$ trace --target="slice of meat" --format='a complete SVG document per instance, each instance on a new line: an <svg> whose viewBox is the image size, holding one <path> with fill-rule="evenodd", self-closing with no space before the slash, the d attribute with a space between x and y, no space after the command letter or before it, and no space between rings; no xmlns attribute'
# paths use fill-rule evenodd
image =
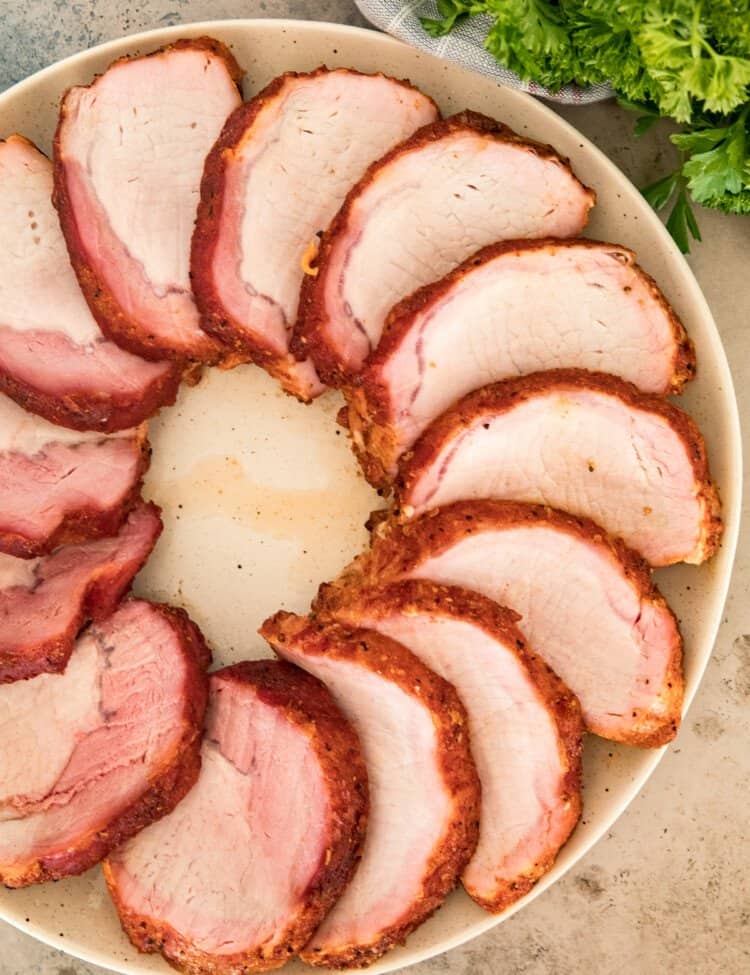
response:
<svg viewBox="0 0 750 975"><path fill-rule="evenodd" d="M369 481L382 487L395 477L399 456L410 448L427 426L462 396L491 382L556 367L575 367L617 374L650 394L678 393L695 372L694 349L682 326L653 280L635 263L635 254L622 246L586 240L548 240L512 241L488 246L444 278L406 298L390 312L382 339L353 387L344 390L349 402L349 428Z"/></svg>
<svg viewBox="0 0 750 975"><path fill-rule="evenodd" d="M579 370L553 370L491 385L468 395L431 425L404 460L397 479L398 500L404 513L410 515L459 500L485 497L542 503L590 518L644 556L655 567L682 561L697 564L709 558L718 546L722 528L718 495L710 479L704 440L689 415L659 398L639 393L632 385L610 375Z"/></svg>
<svg viewBox="0 0 750 975"><path fill-rule="evenodd" d="M417 129L439 117L434 102L407 83L381 75L366 75L352 70L320 68L309 74L286 73L232 114L206 162L192 250L192 281L204 329L231 347L239 360L256 362L278 378L285 390L306 401L324 390L310 361L298 363L289 352L289 333L296 319L299 289L314 243L335 215L351 185L361 177L367 166Z"/></svg>
<svg viewBox="0 0 750 975"><path fill-rule="evenodd" d="M148 466L150 453L145 426L111 436L67 430L27 412L0 394L0 552L25 558L46 554L61 545L115 534L138 498L141 480Z"/></svg>
<svg viewBox="0 0 750 975"><path fill-rule="evenodd" d="M211 658L198 630L182 610L131 599L104 621L93 625L78 640L64 674L46 674L0 687L0 881L11 888L82 873L142 828L169 812L194 784L200 767L200 734L206 700L205 669Z"/></svg>
<svg viewBox="0 0 750 975"><path fill-rule="evenodd" d="M142 503L134 508L116 536L62 547L49 556L28 560L0 554L0 683L31 678L43 673L58 673L65 669L79 631L87 620L101 620L113 612L150 554L162 530L159 507Z"/></svg>
<svg viewBox="0 0 750 975"><path fill-rule="evenodd" d="M541 506L511 502L484 500L458 503L428 513L407 523L382 522L375 531L371 550L359 557L337 582L320 588L316 609L331 612L350 598L347 590L403 578L428 579L436 583L470 588L520 613L520 625L530 645L578 696L587 728L602 737L642 746L660 746L673 738L679 725L684 687L681 668L682 644L676 619L652 581L647 565L620 541L607 537L595 523Z"/></svg>
<svg viewBox="0 0 750 975"><path fill-rule="evenodd" d="M351 882L300 956L310 964L337 968L366 966L400 942L438 908L459 878L477 846L480 786L470 750L466 713L453 687L426 667L403 646L378 633L281 612L263 623L260 632L282 658L297 664L323 680L358 734L367 766L370 792L370 813L362 858Z"/></svg>
<svg viewBox="0 0 750 975"><path fill-rule="evenodd" d="M173 364L146 361L123 350L104 337L91 314L75 278L51 198L53 181L51 162L29 142L18 135L0 143L0 219L7 243L0 266L0 389L28 409L54 422L77 429L109 432L135 426L152 415L162 406L174 402L181 375Z"/></svg>
<svg viewBox="0 0 750 975"><path fill-rule="evenodd" d="M461 877L466 890L484 909L500 912L527 892L549 868L580 817L582 720L578 701L557 676L528 648L516 624L517 615L476 593L456 587L439 586L424 580L407 580L369 589L350 591L346 602L336 609L336 618L347 625L375 630L403 644L429 667L455 687L467 710L472 751L480 778L482 799L478 848Z"/></svg>
<svg viewBox="0 0 750 975"><path fill-rule="evenodd" d="M367 818L367 774L356 734L320 681L287 663L265 660L237 664L212 675L200 777L188 796L171 815L150 827L112 854L104 866L108 886L126 933L140 951L160 951L171 964L190 975L237 975L277 968L303 947L345 886L356 864Z"/></svg>
<svg viewBox="0 0 750 975"><path fill-rule="evenodd" d="M335 386L346 382L360 370L367 355L377 346L389 308L416 289L444 275L482 246L500 239L575 236L583 230L595 195L577 180L567 163L549 147L526 141L496 121L473 112L464 112L424 127L371 166L349 195L321 241L317 277L305 277L300 297L300 307L293 352L311 356L323 381Z"/></svg>
<svg viewBox="0 0 750 975"><path fill-rule="evenodd" d="M88 87L73 87L64 96L54 143L55 203L79 283L103 332L124 348L150 359L215 362L222 357L221 347L201 330L189 278L189 253L204 160L228 116L242 100L237 86L243 73L226 47L213 39L183 40L144 57L119 59Z"/></svg>

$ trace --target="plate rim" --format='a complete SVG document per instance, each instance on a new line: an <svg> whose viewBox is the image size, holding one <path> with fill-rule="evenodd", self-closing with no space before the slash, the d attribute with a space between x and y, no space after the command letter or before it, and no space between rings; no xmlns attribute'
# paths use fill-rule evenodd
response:
<svg viewBox="0 0 750 975"><path fill-rule="evenodd" d="M723 509L724 529L721 546L727 564L724 575L715 591L719 599L719 607L705 647L701 649L698 673L692 686L686 689L682 713L684 720L701 685L715 646L733 576L742 514L743 450L739 409L732 372L722 338L705 295L689 264L654 211L646 205L647 222L669 254L680 266L680 273L692 282L697 312L713 330L713 348L726 398L731 407L725 419L729 426L731 440L736 448L724 487L731 487L735 502L730 513ZM179 37L221 33L224 28L239 29L260 25L283 32L318 33L322 31L359 38L408 51L420 59L444 60L373 28L318 20L248 17L192 21L121 35L73 53L44 67L0 92L0 111L7 101L23 97L25 89L66 67L70 67L92 55L106 56L111 49L113 58L122 55L118 50L124 43L137 47L154 43L161 45ZM391 956L391 964L384 964L385 959L374 969L378 972L396 971L438 956L472 940L507 920L565 876L606 834L628 808L651 777L669 748L669 744L650 752L646 761L609 814L603 816L600 830L583 844L575 860L551 880L546 874L530 892L500 915L490 914L467 926L466 930L444 939L438 946L407 949L406 955ZM147 970L130 962L119 963L99 950L44 930L19 918L8 917L0 902L0 919L40 942L89 963L121 973ZM533 104L535 112L577 137L582 152L595 158L612 174L621 179L637 193L637 188L610 158L570 122L542 100L526 92L495 82L523 103ZM455 69L469 75L484 76L449 61Z"/></svg>

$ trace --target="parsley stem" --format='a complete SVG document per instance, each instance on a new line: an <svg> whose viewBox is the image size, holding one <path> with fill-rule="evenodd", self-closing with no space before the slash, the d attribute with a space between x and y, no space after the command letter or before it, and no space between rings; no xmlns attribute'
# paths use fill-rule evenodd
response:
<svg viewBox="0 0 750 975"><path fill-rule="evenodd" d="M693 13L692 24L691 41L692 57L697 60L701 58L701 48L705 46L713 54L713 50L700 32L700 25L701 3L695 3Z"/></svg>

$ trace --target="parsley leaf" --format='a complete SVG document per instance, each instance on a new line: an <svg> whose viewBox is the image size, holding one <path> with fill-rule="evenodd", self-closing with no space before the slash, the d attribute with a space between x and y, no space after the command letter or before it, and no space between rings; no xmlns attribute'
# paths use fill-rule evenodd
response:
<svg viewBox="0 0 750 975"><path fill-rule="evenodd" d="M679 170L676 171L642 189L641 192L654 210L659 211L665 207L673 195L678 185L679 174Z"/></svg>
<svg viewBox="0 0 750 975"><path fill-rule="evenodd" d="M701 237L698 225L692 212L685 187L681 186L676 201L666 224L667 229L682 252L686 254L690 253L690 237L700 242Z"/></svg>
<svg viewBox="0 0 750 975"><path fill-rule="evenodd" d="M574 48L574 66L575 80L582 85L612 82L620 94L633 101L645 101L652 95L653 83L646 73L635 39L634 30L640 20L633 15L631 4L609 0L562 0L561 4L570 26Z"/></svg>
<svg viewBox="0 0 750 975"><path fill-rule="evenodd" d="M525 81L534 80L553 91L572 80L572 42L564 23L563 15L558 5L546 0L490 0L486 5L495 18L486 40L486 47L502 64L514 71Z"/></svg>
<svg viewBox="0 0 750 975"><path fill-rule="evenodd" d="M440 19L436 19L424 17L419 19L424 30L433 37L440 37L446 35L458 24L471 14L484 12L484 3L467 0L436 0Z"/></svg>
<svg viewBox="0 0 750 975"><path fill-rule="evenodd" d="M749 105L740 112L735 121L724 127L707 128L671 136L671 141L690 156L682 167L683 174L687 179L691 195L696 202L707 203L728 194L733 195L750 188L749 173L747 120L750 109Z"/></svg>
<svg viewBox="0 0 750 975"><path fill-rule="evenodd" d="M705 11L705 16L709 19L713 36L717 47L722 53L745 57L750 57L750 4L745 0L711 0Z"/></svg>
<svg viewBox="0 0 750 975"><path fill-rule="evenodd" d="M744 189L738 193L731 195L726 195L706 200L703 205L709 207L717 209L729 214L744 215L750 215L750 189Z"/></svg>

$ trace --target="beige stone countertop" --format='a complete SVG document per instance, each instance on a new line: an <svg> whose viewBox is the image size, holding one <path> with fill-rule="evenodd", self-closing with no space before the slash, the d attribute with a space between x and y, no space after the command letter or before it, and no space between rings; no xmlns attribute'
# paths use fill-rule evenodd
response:
<svg viewBox="0 0 750 975"><path fill-rule="evenodd" d="M750 536L741 535L733 582L718 640L703 682L680 733L647 786L611 830L564 878L514 917L461 948L410 969L413 975L634 975L743 975L750 972L750 661ZM86 0L4 0L0 5L0 90L63 56L122 34L184 22L233 17L289 17L365 24L353 4L344 0L223 0L131 0L121 3ZM702 210L698 213L704 243L695 246L689 261L707 297L722 336L736 383L747 458L750 409L750 220ZM669 144L657 131L638 141L632 137L633 116L609 102L561 110L563 115L601 148L639 186L667 172ZM92 975L100 970L38 943L0 922L0 975Z"/></svg>

